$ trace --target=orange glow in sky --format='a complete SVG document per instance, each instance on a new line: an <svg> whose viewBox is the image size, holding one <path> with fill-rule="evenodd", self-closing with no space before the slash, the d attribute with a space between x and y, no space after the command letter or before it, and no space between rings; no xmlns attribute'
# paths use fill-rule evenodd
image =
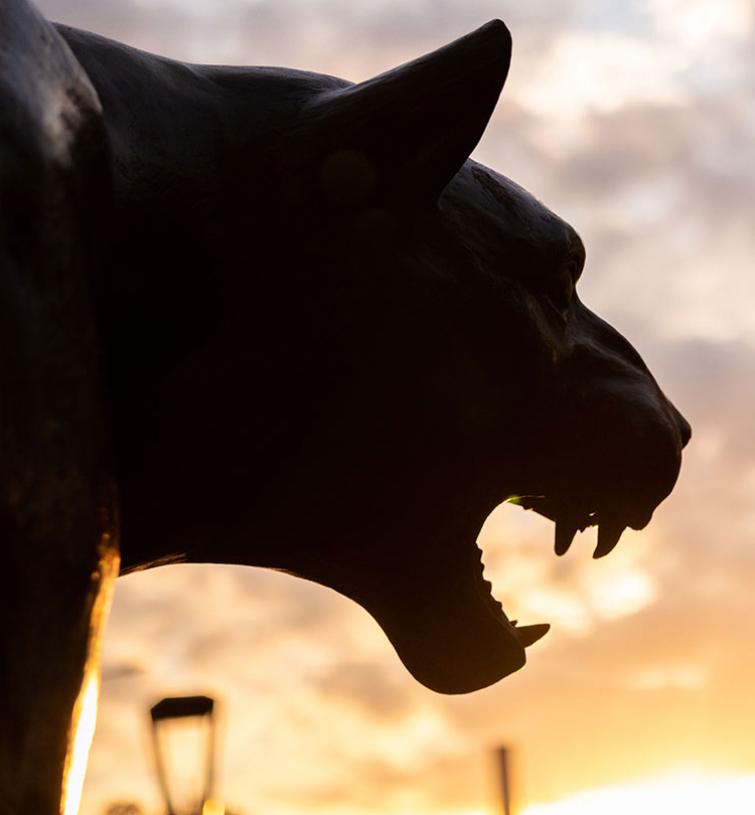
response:
<svg viewBox="0 0 755 815"><path fill-rule="evenodd" d="M533 805L526 808L520 815L648 815L668 815L672 813L682 813L686 815L710 815L714 813L725 813L729 815L748 815L755 810L755 775L729 776L719 776L692 772L675 774L647 782L588 791L551 804Z"/></svg>

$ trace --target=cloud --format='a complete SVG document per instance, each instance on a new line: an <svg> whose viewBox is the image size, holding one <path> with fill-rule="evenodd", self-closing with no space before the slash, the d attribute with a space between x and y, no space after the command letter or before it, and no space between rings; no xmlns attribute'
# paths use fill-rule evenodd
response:
<svg viewBox="0 0 755 815"><path fill-rule="evenodd" d="M117 681L121 679L130 679L144 673L144 668L138 664L120 663L112 663L102 668L102 679L103 683Z"/></svg>
<svg viewBox="0 0 755 815"><path fill-rule="evenodd" d="M656 29L661 35L677 41L691 50L708 50L719 41L729 42L745 39L755 26L755 11L749 0L733 0L714 6L702 0L647 0L644 4L646 12L652 19Z"/></svg>
<svg viewBox="0 0 755 815"><path fill-rule="evenodd" d="M315 690L325 698L335 698L363 710L368 714L384 721L399 719L411 709L413 699L406 692L405 684L397 680L396 671L389 667L376 662L355 662L341 661L334 665L329 665L323 673L311 680Z"/></svg>
<svg viewBox="0 0 755 815"><path fill-rule="evenodd" d="M508 24L521 34L520 50L543 50L558 30L568 23L579 4L575 0L547 9L537 4L502 7L498 0L479 0L462 4L445 0L416 0L412 2L366 0L354 3L343 0L230 0L218 4L205 0L155 0L149 3L126 0L104 4L95 0L40 0L39 6L48 17L119 39L141 48L192 61L243 64L281 64L359 79L422 54L474 29L493 18L504 16Z"/></svg>
<svg viewBox="0 0 755 815"><path fill-rule="evenodd" d="M669 339L691 337L755 343L755 327L750 307L755 298L755 278L751 273L755 216L751 204L755 170L749 157L755 133L755 123L747 112L755 103L755 92L746 85L737 85L724 96L678 105L635 102L611 113L593 112L581 116L576 132L564 133L559 121L521 109L504 97L492 130L481 148L481 158L532 189L544 202L575 226L587 245L588 262L579 289L586 303L633 338L654 333Z"/></svg>

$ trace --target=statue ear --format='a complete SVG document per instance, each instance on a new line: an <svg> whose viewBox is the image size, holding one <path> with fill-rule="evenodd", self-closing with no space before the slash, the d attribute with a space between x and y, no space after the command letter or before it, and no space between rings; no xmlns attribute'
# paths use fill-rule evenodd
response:
<svg viewBox="0 0 755 815"><path fill-rule="evenodd" d="M314 161L323 190L334 202L349 206L380 200L392 203L434 201L465 162L483 134L507 76L511 54L511 36L502 21L496 20L436 51L369 80L317 96L303 111L302 135L316 154L309 154L309 162Z"/></svg>

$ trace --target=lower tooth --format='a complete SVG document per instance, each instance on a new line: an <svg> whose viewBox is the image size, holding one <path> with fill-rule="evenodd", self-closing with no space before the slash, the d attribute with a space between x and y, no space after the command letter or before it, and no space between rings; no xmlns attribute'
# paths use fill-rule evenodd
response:
<svg viewBox="0 0 755 815"><path fill-rule="evenodd" d="M534 625L518 627L514 629L515 633L521 644L525 647L531 645L547 633L550 628L549 624Z"/></svg>

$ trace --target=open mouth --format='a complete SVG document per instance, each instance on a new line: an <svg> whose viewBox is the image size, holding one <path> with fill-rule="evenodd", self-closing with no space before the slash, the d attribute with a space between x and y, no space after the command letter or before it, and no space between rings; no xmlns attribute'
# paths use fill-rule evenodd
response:
<svg viewBox="0 0 755 815"><path fill-rule="evenodd" d="M597 559L608 555L616 546L626 528L643 529L649 522L652 512L635 512L630 515L608 508L581 508L571 502L563 502L539 495L526 495L509 498L509 502L518 505L527 510L533 510L555 522L554 550L557 556L563 556L569 549L577 533L582 532L589 527L598 526L597 544L592 556Z"/></svg>
<svg viewBox="0 0 755 815"><path fill-rule="evenodd" d="M484 577L485 565L483 559L483 551L475 544L477 567L477 575L476 586L479 596L498 623L511 628L516 638L525 649L543 637L550 629L550 623L538 624L523 626L519 626L517 619L511 620L507 617L500 601L494 597L492 583Z"/></svg>
<svg viewBox="0 0 755 815"><path fill-rule="evenodd" d="M605 500L580 501L572 497L559 499L542 495L527 494L509 497L506 501L527 510L532 510L554 522L554 551L557 556L564 556L571 546L577 533L585 531L589 527L598 527L597 543L592 558L602 558L611 553L619 542L626 528L643 529L652 518L652 511L638 505L617 507L615 499L612 504ZM485 578L484 552L475 544L473 552L476 591L485 607L500 625L514 635L523 648L528 647L544 636L550 629L550 624L539 624L519 626L517 620L509 620L500 601L494 597L492 583Z"/></svg>

